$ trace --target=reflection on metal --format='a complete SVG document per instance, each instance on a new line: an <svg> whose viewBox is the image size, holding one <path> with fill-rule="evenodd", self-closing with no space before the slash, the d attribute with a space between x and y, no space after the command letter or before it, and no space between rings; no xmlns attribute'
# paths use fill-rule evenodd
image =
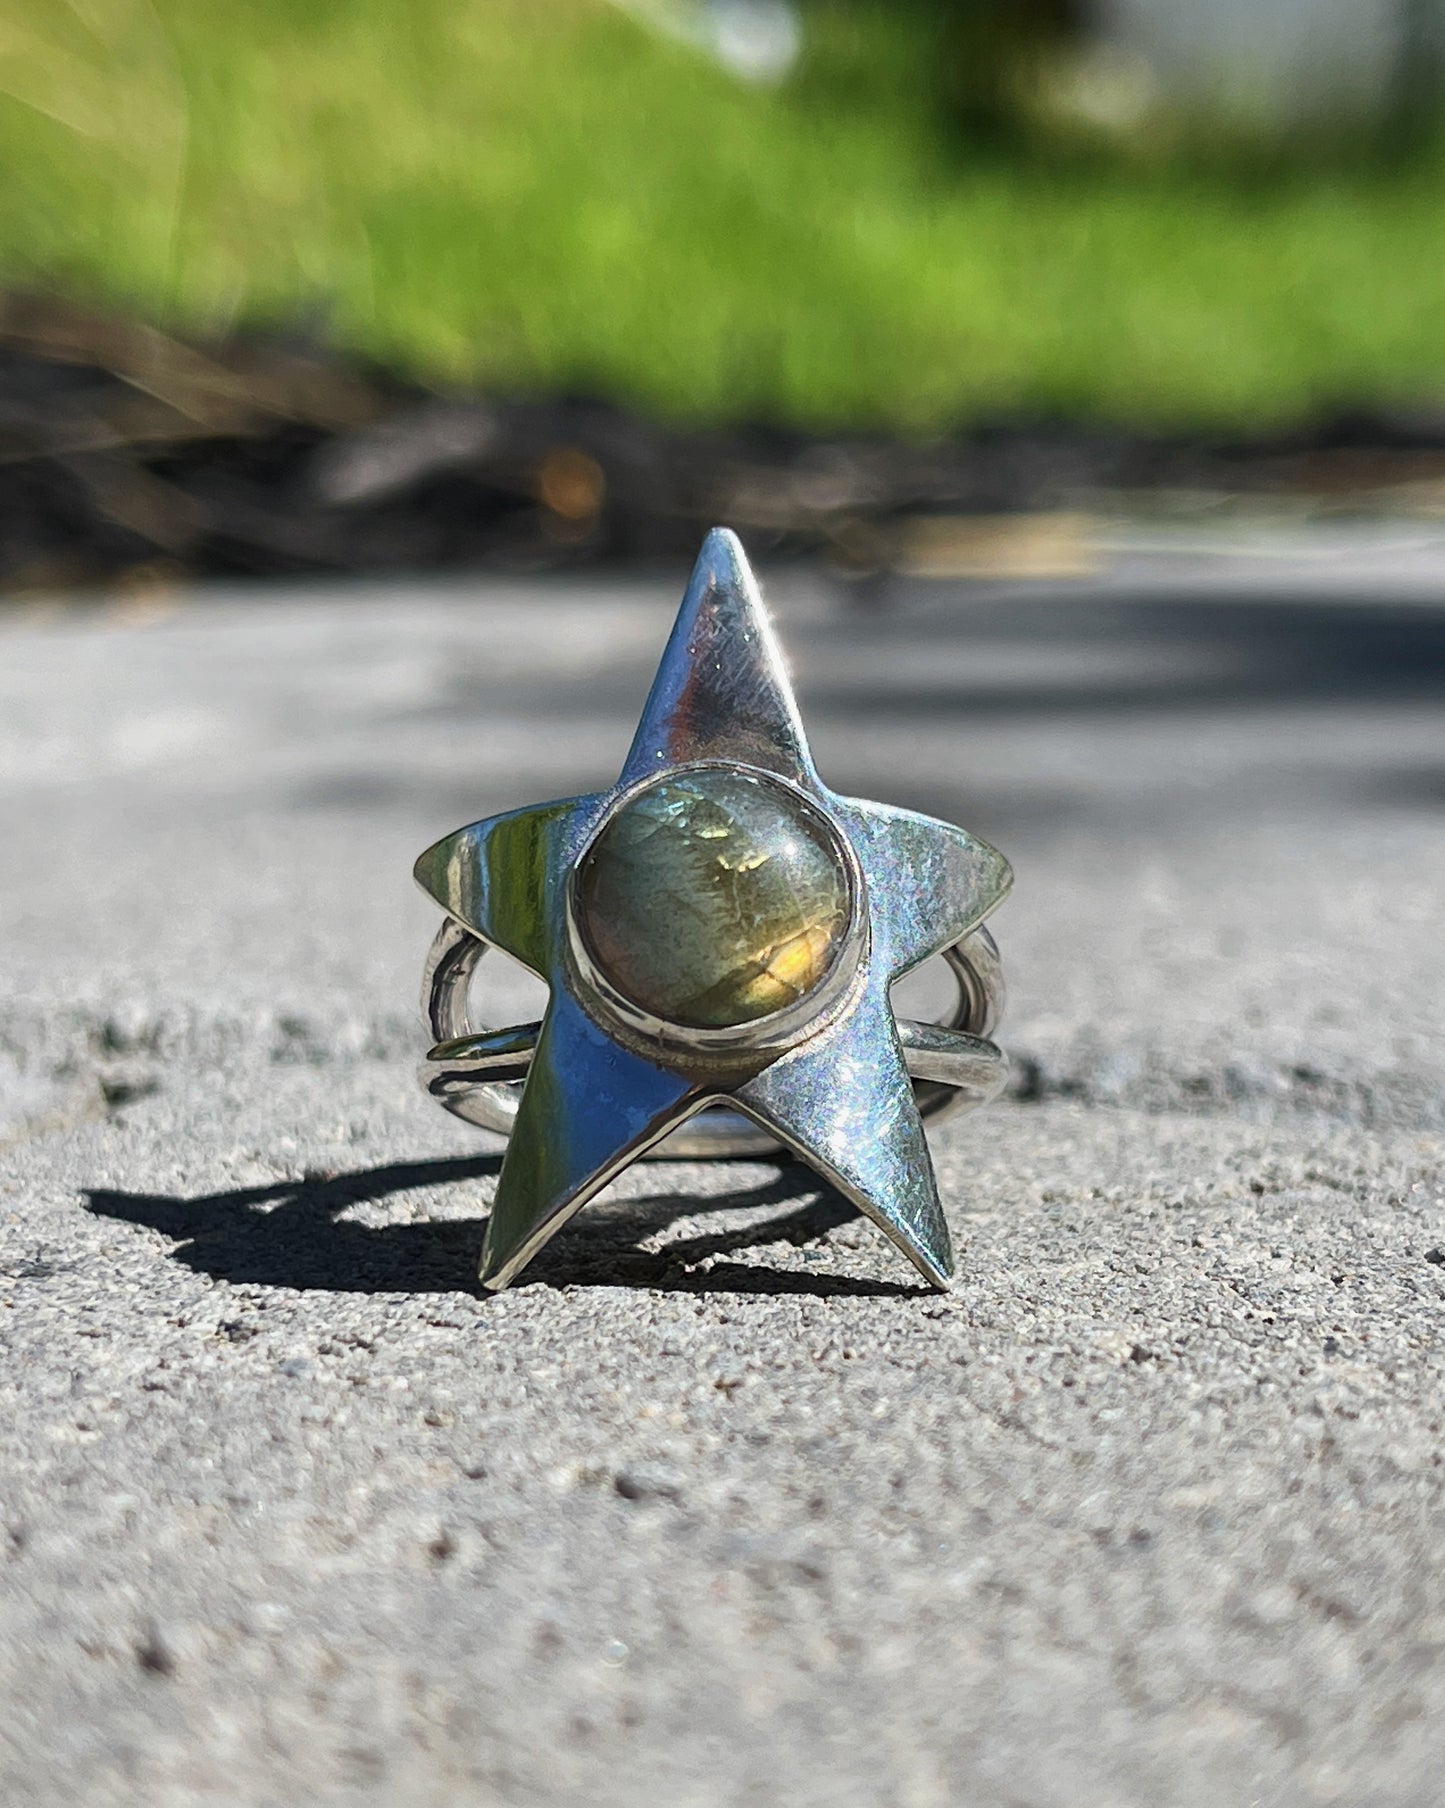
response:
<svg viewBox="0 0 1445 1808"><path fill-rule="evenodd" d="M448 915L425 967L424 1003L435 1044L422 1068L423 1085L453 1113L510 1136L482 1256L483 1283L505 1287L553 1233L630 1161L648 1153L688 1156L791 1150L813 1166L886 1233L932 1284L947 1284L953 1256L921 1123L993 1098L1006 1078L1006 1058L989 1039L1004 997L996 947L981 922L1006 893L1012 876L1002 856L962 830L913 812L835 795L816 774L785 668L744 553L733 534L715 529L704 546L619 781L611 790L492 817L443 839L417 861L416 878ZM721 767L774 787L782 809L826 822L849 915L824 972L804 959L785 969L805 975L780 1009L698 1024L664 1021L597 968L579 912L576 875L599 833L624 803L664 780ZM723 907L765 944L769 925L748 915L761 892L748 879L770 857L763 847L730 864L705 844L690 844L659 859L658 938L674 965L700 950L671 943L705 934ZM489 946L505 950L546 981L551 995L543 1022L484 1031L470 1020L468 990ZM903 973L942 953L958 985L954 1009L937 1025L894 1020L888 989ZM693 880L714 890L678 896ZM726 841L726 825L699 831Z"/></svg>

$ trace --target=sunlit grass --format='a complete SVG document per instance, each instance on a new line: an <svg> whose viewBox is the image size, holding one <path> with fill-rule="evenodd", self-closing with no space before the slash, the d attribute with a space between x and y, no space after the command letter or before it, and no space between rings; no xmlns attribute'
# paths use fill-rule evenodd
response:
<svg viewBox="0 0 1445 1808"><path fill-rule="evenodd" d="M830 108L816 84L755 91L594 0L2 0L0 21L0 281L104 300L190 332L303 318L356 349L434 381L599 392L674 416L934 427L1008 409L1183 422L1256 423L1336 404L1445 393L1445 164L1427 159L1397 172L1342 165L1254 180L1161 167L971 156L941 141L902 90L869 105Z"/></svg>

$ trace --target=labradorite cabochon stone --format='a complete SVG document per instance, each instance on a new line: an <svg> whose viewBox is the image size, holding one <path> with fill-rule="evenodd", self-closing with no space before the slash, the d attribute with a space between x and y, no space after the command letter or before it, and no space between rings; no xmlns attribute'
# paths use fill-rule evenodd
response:
<svg viewBox="0 0 1445 1808"><path fill-rule="evenodd" d="M828 974L850 925L850 889L845 867L825 819L800 796L765 778L722 768L677 772L634 795L609 819L581 863L577 892L579 925L596 965L621 995L665 1022L698 1029L733 1027L757 1020L804 999Z"/></svg>

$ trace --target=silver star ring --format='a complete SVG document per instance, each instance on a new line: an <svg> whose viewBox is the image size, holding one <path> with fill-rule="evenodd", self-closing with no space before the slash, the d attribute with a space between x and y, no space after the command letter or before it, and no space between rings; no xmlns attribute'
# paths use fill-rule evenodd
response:
<svg viewBox="0 0 1445 1808"><path fill-rule="evenodd" d="M982 923L1011 885L1009 864L985 843L942 820L833 793L817 775L783 660L741 543L721 528L706 538L620 777L610 789L489 817L436 842L415 864L417 882L448 914L425 967L424 1006L435 1042L422 1071L423 1084L449 1111L509 1137L483 1247L481 1282L500 1290L591 1197L637 1157L776 1153L779 1144L806 1161L896 1243L932 1285L947 1286L954 1261L922 1121L985 1103L1003 1087L1007 1059L989 1038L1003 998L996 946ZM495 946L545 980L551 993L542 1022L485 1030L470 1021L470 985L481 956ZM951 968L958 997L943 1022L896 1019L889 987L936 954Z"/></svg>

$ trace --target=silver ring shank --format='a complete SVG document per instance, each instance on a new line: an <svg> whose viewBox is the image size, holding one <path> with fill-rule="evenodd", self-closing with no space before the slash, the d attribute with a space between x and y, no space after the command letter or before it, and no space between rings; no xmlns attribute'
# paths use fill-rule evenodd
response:
<svg viewBox="0 0 1445 1808"><path fill-rule="evenodd" d="M475 1027L470 1016L470 983L489 944L449 917L434 940L424 970L422 1004L435 1044L419 1073L424 1086L448 1111L480 1127L509 1136L540 1025L533 1023L492 1030ZM958 987L954 1010L937 1024L899 1018L897 1030L922 1117L930 1122L979 1107L998 1095L1007 1079L1008 1058L989 1038L1004 1005L1004 986L998 950L987 928L979 927L943 952ZM758 1126L719 1104L686 1121L646 1154L675 1159L776 1154L779 1142Z"/></svg>

